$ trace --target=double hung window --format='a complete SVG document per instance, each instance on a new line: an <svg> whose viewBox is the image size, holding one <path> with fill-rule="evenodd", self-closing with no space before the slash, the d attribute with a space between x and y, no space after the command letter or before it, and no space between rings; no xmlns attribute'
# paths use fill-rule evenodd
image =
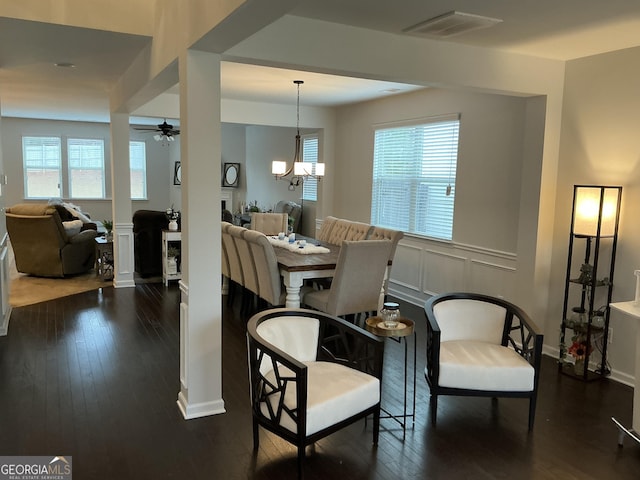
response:
<svg viewBox="0 0 640 480"><path fill-rule="evenodd" d="M420 124L387 126L375 129L371 215L371 223L378 226L400 230L422 236L448 240L452 240L456 168L458 152L459 115L453 115L423 120Z"/></svg>
<svg viewBox="0 0 640 480"><path fill-rule="evenodd" d="M58 137L23 137L24 192L26 198L55 198L61 196L61 171L62 167L61 156L61 139Z"/></svg>

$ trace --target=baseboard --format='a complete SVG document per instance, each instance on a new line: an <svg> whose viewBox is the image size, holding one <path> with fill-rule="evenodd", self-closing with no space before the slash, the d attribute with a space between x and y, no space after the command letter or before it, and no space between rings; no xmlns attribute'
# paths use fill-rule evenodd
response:
<svg viewBox="0 0 640 480"><path fill-rule="evenodd" d="M11 314L13 308L9 306L6 314L2 320L2 323L0 323L0 336L6 336L8 332L8 327Z"/></svg>
<svg viewBox="0 0 640 480"><path fill-rule="evenodd" d="M189 405L185 397L181 391L178 395L177 405L184 418L188 420L208 416L226 413L224 406L224 402L222 399L193 405Z"/></svg>
<svg viewBox="0 0 640 480"><path fill-rule="evenodd" d="M635 387L635 377L626 373L613 369L611 369L611 374L605 378L607 378L631 387ZM559 348L543 345L543 354L547 356L551 357L557 360L560 354ZM590 363L589 368L590 370L594 370L598 367L594 364Z"/></svg>

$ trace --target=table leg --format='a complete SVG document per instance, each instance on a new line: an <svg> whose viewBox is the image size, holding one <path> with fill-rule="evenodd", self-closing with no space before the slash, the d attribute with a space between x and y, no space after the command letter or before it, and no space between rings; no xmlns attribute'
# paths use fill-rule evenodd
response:
<svg viewBox="0 0 640 480"><path fill-rule="evenodd" d="M286 308L300 308L300 290L303 284L303 280L302 275L297 272L288 272L284 271L283 274L283 278L286 289L286 299L285 304Z"/></svg>

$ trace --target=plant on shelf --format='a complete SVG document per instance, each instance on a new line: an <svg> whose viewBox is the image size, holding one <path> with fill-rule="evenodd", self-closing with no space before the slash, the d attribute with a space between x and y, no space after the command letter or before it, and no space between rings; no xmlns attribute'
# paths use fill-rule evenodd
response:
<svg viewBox="0 0 640 480"><path fill-rule="evenodd" d="M113 221L111 220L106 220L106 219L102 221L102 223L106 231L106 234L107 238L111 237L112 235L113 225Z"/></svg>
<svg viewBox="0 0 640 480"><path fill-rule="evenodd" d="M175 246L169 246L167 249L167 257L170 258L175 258L179 257L180 253L180 248L179 248Z"/></svg>

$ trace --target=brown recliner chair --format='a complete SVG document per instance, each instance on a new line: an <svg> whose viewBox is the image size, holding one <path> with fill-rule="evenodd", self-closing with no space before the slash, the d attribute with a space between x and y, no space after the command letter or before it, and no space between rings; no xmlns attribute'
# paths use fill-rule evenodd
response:
<svg viewBox="0 0 640 480"><path fill-rule="evenodd" d="M96 231L92 229L85 230L72 236L68 235L57 210L55 206L46 204L18 204L6 209L6 224L14 254L17 270L22 273L46 277L62 277L86 272L92 269L95 263L95 244L94 239L97 235Z"/></svg>

